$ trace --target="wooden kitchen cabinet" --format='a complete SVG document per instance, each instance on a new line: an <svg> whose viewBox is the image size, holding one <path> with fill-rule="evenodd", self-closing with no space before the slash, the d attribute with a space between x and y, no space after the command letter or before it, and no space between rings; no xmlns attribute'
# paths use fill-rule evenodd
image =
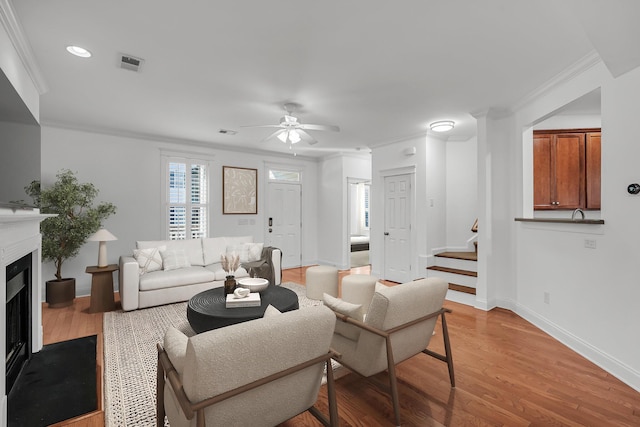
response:
<svg viewBox="0 0 640 427"><path fill-rule="evenodd" d="M552 162L551 157L553 135L547 134L534 134L533 145L533 172L534 184L534 209L553 209L555 204L555 191L552 192L552 181L555 181L555 177L552 171Z"/></svg>
<svg viewBox="0 0 640 427"><path fill-rule="evenodd" d="M590 132L586 134L586 209L601 209L601 132Z"/></svg>
<svg viewBox="0 0 640 427"><path fill-rule="evenodd" d="M541 210L568 209L600 209L600 138L599 128L588 130L564 130L534 131L533 152L534 180L534 209Z"/></svg>

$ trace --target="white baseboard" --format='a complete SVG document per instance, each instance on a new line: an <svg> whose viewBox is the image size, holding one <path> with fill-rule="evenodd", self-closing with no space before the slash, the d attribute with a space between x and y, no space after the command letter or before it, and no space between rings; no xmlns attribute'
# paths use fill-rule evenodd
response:
<svg viewBox="0 0 640 427"><path fill-rule="evenodd" d="M449 289L446 295L446 300L475 307L476 301L476 296L472 294L457 291Z"/></svg>
<svg viewBox="0 0 640 427"><path fill-rule="evenodd" d="M524 306L516 303L515 313L550 335L576 352L611 374L640 393L640 373L634 369L567 331Z"/></svg>
<svg viewBox="0 0 640 427"><path fill-rule="evenodd" d="M330 266L336 267L339 270L350 270L350 265L344 265L338 264L332 261L324 260L318 260L317 262L313 264Z"/></svg>

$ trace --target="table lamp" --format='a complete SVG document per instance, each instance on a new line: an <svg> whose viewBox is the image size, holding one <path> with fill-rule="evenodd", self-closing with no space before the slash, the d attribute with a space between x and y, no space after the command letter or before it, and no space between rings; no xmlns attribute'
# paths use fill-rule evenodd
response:
<svg viewBox="0 0 640 427"><path fill-rule="evenodd" d="M99 243L98 263L98 267L106 267L108 264L107 259L107 255L106 242L109 241L118 240L115 236L107 230L103 228L99 230L90 237L89 236L88 241L98 241Z"/></svg>

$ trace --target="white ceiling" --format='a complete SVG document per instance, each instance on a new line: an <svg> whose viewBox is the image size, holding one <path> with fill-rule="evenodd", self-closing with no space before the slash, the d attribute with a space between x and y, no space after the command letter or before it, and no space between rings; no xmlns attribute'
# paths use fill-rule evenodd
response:
<svg viewBox="0 0 640 427"><path fill-rule="evenodd" d="M507 109L594 50L606 50L623 71L639 64L620 56L620 43L606 38L607 28L588 26L597 14L607 14L607 26L616 24L615 16L625 16L620 25L631 28L640 16L640 2L629 0L533 0L393 0L193 0L182 2L163 0L13 0L12 4L49 89L41 97L41 123L154 138L246 147L247 149L288 152L279 140L260 142L271 129L247 129L240 126L276 123L283 114L282 104L289 101L304 105L298 116L303 123L340 125L341 133L310 132L320 142L312 147L299 142L295 151L308 156L322 156L330 152L369 147L425 133L429 122L445 119L455 120L457 127L446 135L452 139L465 139L475 135L475 119L469 114L490 108ZM145 59L139 74L118 68L121 52ZM91 59L80 59L65 52L66 45L81 45L94 53ZM626 35L622 43L637 49L638 29L613 32ZM220 129L237 130L234 136L219 134Z"/></svg>

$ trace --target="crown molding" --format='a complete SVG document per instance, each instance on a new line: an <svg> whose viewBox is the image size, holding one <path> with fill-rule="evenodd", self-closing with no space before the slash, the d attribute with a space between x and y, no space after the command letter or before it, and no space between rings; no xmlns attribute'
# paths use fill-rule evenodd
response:
<svg viewBox="0 0 640 427"><path fill-rule="evenodd" d="M22 26L17 18L12 5L11 0L0 0L0 22L4 27L21 61L40 95L44 94L48 91L48 87L44 78L38 66L30 44L25 35Z"/></svg>
<svg viewBox="0 0 640 427"><path fill-rule="evenodd" d="M173 138L155 134L132 132L92 126L82 126L69 123L46 120L39 123L43 126L74 131L92 133L117 137L132 139L157 143L164 143L195 147L211 150L222 150L226 151L269 156L289 159L293 157L297 159L316 162L320 161L321 157L314 157L296 153L295 157L291 154L251 148L247 148L214 142Z"/></svg>
<svg viewBox="0 0 640 427"><path fill-rule="evenodd" d="M597 52L598 51L593 50L592 51L558 74L537 88L526 95L520 100L511 106L508 110L512 113L515 113L534 100L562 85L572 80L603 61Z"/></svg>
<svg viewBox="0 0 640 427"><path fill-rule="evenodd" d="M367 145L370 149L379 148L399 143L404 142L410 141L418 139L424 139L427 135L427 130L418 133L397 138L387 141L371 144Z"/></svg>
<svg viewBox="0 0 640 427"><path fill-rule="evenodd" d="M472 136L466 135L461 135L457 136L452 136L447 138L446 141L447 142L466 142L470 140L476 136L477 135L470 135Z"/></svg>

